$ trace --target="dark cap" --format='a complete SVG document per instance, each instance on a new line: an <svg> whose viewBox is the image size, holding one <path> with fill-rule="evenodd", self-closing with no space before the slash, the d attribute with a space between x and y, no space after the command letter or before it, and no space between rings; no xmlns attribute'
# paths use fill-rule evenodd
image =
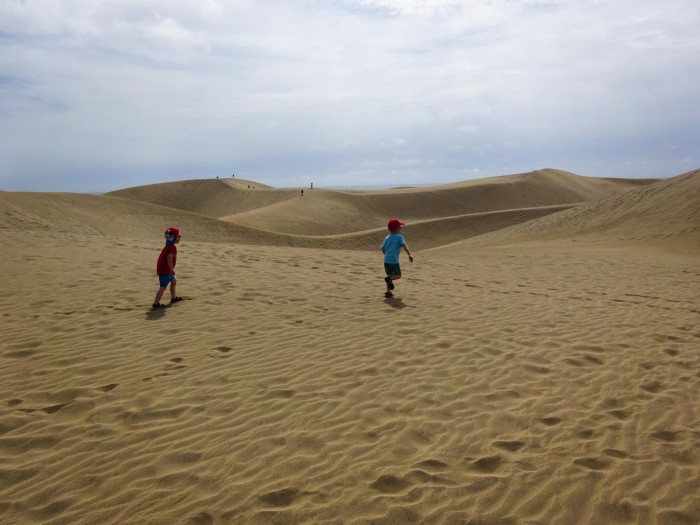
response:
<svg viewBox="0 0 700 525"><path fill-rule="evenodd" d="M396 218L393 218L388 221L387 228L391 231L398 229L401 226L405 225L405 223L400 221Z"/></svg>

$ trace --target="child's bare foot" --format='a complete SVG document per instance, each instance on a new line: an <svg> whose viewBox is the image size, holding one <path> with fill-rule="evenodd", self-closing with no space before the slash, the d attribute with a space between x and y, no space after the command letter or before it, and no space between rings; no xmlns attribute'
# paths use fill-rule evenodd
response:
<svg viewBox="0 0 700 525"><path fill-rule="evenodd" d="M385 293L385 297L388 298L393 297L393 293L389 291L388 291L386 292Z"/></svg>

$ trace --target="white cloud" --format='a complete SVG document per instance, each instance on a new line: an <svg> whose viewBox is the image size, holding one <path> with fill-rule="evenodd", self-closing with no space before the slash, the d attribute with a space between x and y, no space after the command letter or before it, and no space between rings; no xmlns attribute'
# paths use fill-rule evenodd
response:
<svg viewBox="0 0 700 525"><path fill-rule="evenodd" d="M491 175L505 166L529 167L554 166L593 175L617 175L624 160L649 155L650 144L675 144L677 149L660 148L645 177L665 164L673 171L678 158L696 158L700 133L700 65L699 11L692 0L668 0L661 5L650 0L515 1L511 0L338 0L260 1L108 0L7 0L0 5L0 151L0 189L22 189L30 178L47 189L64 189L55 180L67 184L66 173L76 174L72 189L80 189L81 176L99 186L93 175L98 167L124 174L119 180L101 180L104 189L163 180L227 173L232 167L272 184L285 184L310 173L353 177L366 161L376 163L373 177L426 177L426 173L392 161L410 154L412 168L422 162L429 175L455 181L467 173Z"/></svg>

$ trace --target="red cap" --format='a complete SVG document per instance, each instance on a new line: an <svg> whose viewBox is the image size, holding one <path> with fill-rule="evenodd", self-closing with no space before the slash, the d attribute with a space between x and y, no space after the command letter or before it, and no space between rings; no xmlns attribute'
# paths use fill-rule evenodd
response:
<svg viewBox="0 0 700 525"><path fill-rule="evenodd" d="M168 227L170 228L166 229L165 234L166 240L173 241L180 235L180 231L178 228L174 227Z"/></svg>
<svg viewBox="0 0 700 525"><path fill-rule="evenodd" d="M397 229L401 226L405 225L405 223L400 221L396 218L391 218L388 222L387 226L390 231L393 231Z"/></svg>

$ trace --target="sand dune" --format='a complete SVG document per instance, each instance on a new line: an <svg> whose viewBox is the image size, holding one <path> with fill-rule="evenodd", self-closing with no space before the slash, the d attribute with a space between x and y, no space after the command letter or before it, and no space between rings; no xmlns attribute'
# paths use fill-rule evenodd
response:
<svg viewBox="0 0 700 525"><path fill-rule="evenodd" d="M442 186L381 191L337 191L319 189L307 190L302 198L299 190L271 189L259 190L257 183L246 184L257 188L229 187L224 180L208 180L177 182L133 188L108 194L176 208L218 218L257 229L297 235L336 235L372 229L385 222L387 217L398 216L412 222L478 213L569 204L598 200L623 193L641 184L651 184L650 180L601 179L579 176L562 170L545 169L529 173L463 182Z"/></svg>
<svg viewBox="0 0 700 525"><path fill-rule="evenodd" d="M543 241L566 240L577 242L618 244L622 242L637 242L654 243L693 253L700 253L700 169L690 172L610 198L577 206L566 211L500 230L471 240L472 243L489 244L513 243L537 240Z"/></svg>
<svg viewBox="0 0 700 525"><path fill-rule="evenodd" d="M560 205L479 213L410 222L410 248L418 250L423 250L442 246L478 236L570 208L573 205ZM332 249L375 250L387 233L385 226L361 232L339 235L319 237L315 236L305 237L293 236L291 242L295 246L310 246L319 248Z"/></svg>
<svg viewBox="0 0 700 525"><path fill-rule="evenodd" d="M697 171L651 184L630 182L594 202L529 205L522 181L540 185L539 193L562 200L555 173L462 184L471 191L448 187L371 193L319 192L311 204L294 195L283 203L248 202L251 227L219 220L211 212L229 212L228 203L215 203L213 194L242 181L209 181L189 187L203 214L115 196L0 192L0 228L3 238L0 307L0 523L17 524L398 524L691 524L700 523L700 278L698 249L668 251L669 244L690 246L699 228ZM422 214L404 229L415 255L391 299L384 299L381 255L376 248L386 230L351 219L337 235L325 236L314 226L298 235L264 230L277 227L264 208L317 206L318 220L331 221L342 202L351 218L406 200L408 194ZM149 309L157 287L154 270L165 226L183 227L177 271L182 302L161 310ZM476 192L489 210L471 211L466 203ZM172 183L172 200L181 198L182 183Z"/></svg>
<svg viewBox="0 0 700 525"><path fill-rule="evenodd" d="M258 182L231 178L232 179L204 179L156 184L124 189L110 192L105 195L150 203L217 218L227 215L249 211L268 206L297 196L298 190L276 189Z"/></svg>
<svg viewBox="0 0 700 525"><path fill-rule="evenodd" d="M114 197L79 194L0 193L0 209L5 210L5 218L0 227L7 235L23 235L28 231L76 235L101 235L125 242L135 239L148 239L159 236L166 227L176 224L181 228L186 239L194 241L274 246L288 246L331 249L374 250L386 234L384 226L367 231L335 236L291 235L265 231L170 208ZM411 244L417 249L426 249L478 235L567 208L567 205L450 217L414 223Z"/></svg>
<svg viewBox="0 0 700 525"><path fill-rule="evenodd" d="M223 222L212 218L169 208L121 198L70 193L12 193L2 192L0 196L0 208L4 213L0 228L8 234L23 234L27 231L45 232L54 234L101 235L115 239L151 239L154 235L160 236L165 228L175 223L181 225L191 239L202 241L241 242L249 244L285 244L283 235L273 234Z"/></svg>
<svg viewBox="0 0 700 525"><path fill-rule="evenodd" d="M342 249L374 249L385 234L384 224L388 215L397 214L412 224L412 244L417 249L427 249L499 229L568 207L571 203L625 191L647 181L613 181L587 178L556 170L542 170L532 173L472 181L437 187L375 192L350 192L315 189L302 196L297 190L279 190L251 181L236 179L201 180L151 185L111 192L103 196L72 194L5 194L3 200L9 214L5 226L21 229L23 223L32 228L50 227L59 231L92 232L120 237L147 238L175 221L185 230L190 239L198 241ZM237 214L214 218L237 209ZM408 216L398 212L412 210ZM41 209L41 216L37 216L35 209Z"/></svg>

